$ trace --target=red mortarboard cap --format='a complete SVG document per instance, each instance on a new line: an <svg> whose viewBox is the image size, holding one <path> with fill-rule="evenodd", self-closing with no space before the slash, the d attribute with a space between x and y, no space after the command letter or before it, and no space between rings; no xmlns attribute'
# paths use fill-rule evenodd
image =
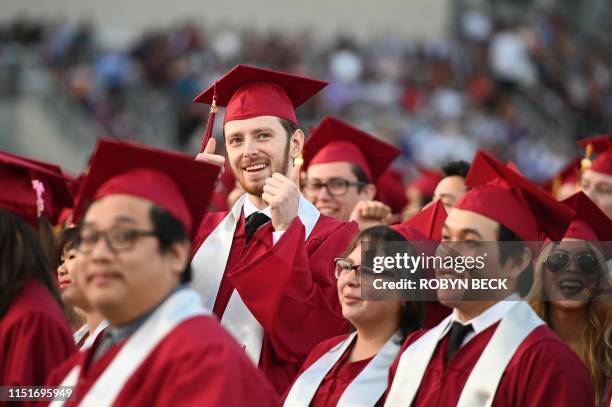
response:
<svg viewBox="0 0 612 407"><path fill-rule="evenodd" d="M437 185L444 177L442 173L436 170L430 169L423 166L417 164L417 167L420 173L420 175L411 182L409 185L419 190L426 196L433 196Z"/></svg>
<svg viewBox="0 0 612 407"><path fill-rule="evenodd" d="M602 135L577 141L578 145L585 148L585 157L582 162L582 170L590 169L593 171L608 175L612 175L612 137L609 135ZM591 161L591 155L593 151L599 154L596 159Z"/></svg>
<svg viewBox="0 0 612 407"><path fill-rule="evenodd" d="M365 132L353 127L342 121L331 117L325 117L318 126L314 129L304 147L304 167L311 165L334 162L347 162L359 166L366 174L371 182L375 182L389 166L394 159L401 153L397 148L372 136Z"/></svg>
<svg viewBox="0 0 612 407"><path fill-rule="evenodd" d="M76 182L76 179L63 173L61 167L55 164L45 162L5 152L7 156L23 160L43 168L57 175L57 177L48 177L41 173L35 178L35 183L39 183L42 185L36 187L42 191L42 197L44 201L44 214L52 224L56 224L60 214L63 210L72 208L74 202L73 197L73 189Z"/></svg>
<svg viewBox="0 0 612 407"><path fill-rule="evenodd" d="M571 238L589 241L612 241L612 222L587 195L580 191L562 202L574 210L575 214L574 218L565 232L563 238Z"/></svg>
<svg viewBox="0 0 612 407"><path fill-rule="evenodd" d="M298 121L294 110L308 100L326 86L327 82L273 70L244 65L237 65L228 73L204 91L194 98L194 103L200 103L213 104L213 99L218 106L226 107L224 119L224 124L230 121L247 119L259 116L275 116L289 120L297 125ZM207 141L212 130L212 124L209 122L204 139ZM208 119L214 121L214 115Z"/></svg>
<svg viewBox="0 0 612 407"><path fill-rule="evenodd" d="M577 184L580 170L581 157L577 156L572 159L555 175L549 180L541 185L543 189L549 192L555 197L558 189L561 185L568 184Z"/></svg>
<svg viewBox="0 0 612 407"><path fill-rule="evenodd" d="M72 196L68 186L71 178L63 174L58 166L18 156L4 151L0 151L0 182L2 186L0 190L0 207L10 210L21 216L31 223L36 224L39 216L45 214L52 220L65 207L71 207L73 203Z"/></svg>
<svg viewBox="0 0 612 407"><path fill-rule="evenodd" d="M88 173L81 188L75 212L75 221L80 218L90 203L105 196L116 194L126 194L146 199L166 210L182 224L189 233L194 233L209 203L220 169L216 166L196 160L186 155L152 148L147 146L115 140L99 140L93 153Z"/></svg>
<svg viewBox="0 0 612 407"><path fill-rule="evenodd" d="M402 173L394 169L390 168L385 171L378 179L376 184L377 188L377 194L376 199L391 207L392 213L396 214L401 213L408 203L405 188L403 184L403 178Z"/></svg>
<svg viewBox="0 0 612 407"><path fill-rule="evenodd" d="M447 213L441 200L439 200L434 203L432 203L416 214L412 217L401 224L392 226L392 228L396 230L400 233L404 234L403 230L415 230L425 238L425 240L436 241L441 241L441 234L444 223L447 217Z"/></svg>
<svg viewBox="0 0 612 407"><path fill-rule="evenodd" d="M392 225L391 228L395 230L409 241L414 242L415 248L419 251L428 255L433 255L440 240L442 228L447 216L444 206L440 200L431 204L409 219L398 225Z"/></svg>
<svg viewBox="0 0 612 407"><path fill-rule="evenodd" d="M474 160L465 182L466 186L472 187L454 206L459 209L475 212L495 221L508 228L524 241L541 241L544 234L554 240L560 240L566 228L573 216L573 211L561 202L557 202L554 198L534 184L483 151L479 151Z"/></svg>

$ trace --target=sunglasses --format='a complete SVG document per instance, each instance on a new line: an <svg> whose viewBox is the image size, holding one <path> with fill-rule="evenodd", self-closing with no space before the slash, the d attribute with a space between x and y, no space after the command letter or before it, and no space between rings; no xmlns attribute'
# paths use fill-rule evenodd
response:
<svg viewBox="0 0 612 407"><path fill-rule="evenodd" d="M597 259L592 253L584 252L583 253L579 253L573 256L579 269L586 274L593 274L597 273L600 267L599 261ZM552 253L546 258L545 263L549 270L554 273L558 272L564 269L569 265L571 258L568 254L560 252Z"/></svg>

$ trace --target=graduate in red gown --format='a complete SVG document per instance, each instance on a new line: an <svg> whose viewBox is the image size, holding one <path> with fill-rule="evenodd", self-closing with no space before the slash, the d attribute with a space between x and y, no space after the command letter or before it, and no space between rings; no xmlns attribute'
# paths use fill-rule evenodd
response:
<svg viewBox="0 0 612 407"><path fill-rule="evenodd" d="M304 166L306 170L306 181L303 190L307 199L311 202L324 214L343 221L355 220L359 224L360 230L379 224L389 224L392 220L392 211L390 207L374 199L378 192L376 184L395 158L400 155L400 151L394 146L380 140L367 133L333 117L325 117L312 132L304 147Z"/></svg>
<svg viewBox="0 0 612 407"><path fill-rule="evenodd" d="M612 313L612 293L608 279L609 272L606 261L612 258L612 221L581 191L562 201L571 207L576 213L561 242L548 242L544 247L535 266L534 283L528 297L531 305L538 314L565 343L580 357L587 367L595 387L595 397L599 406L609 407L610 401L606 389L611 378L610 363L612 359L612 350L607 342L612 328L609 324Z"/></svg>
<svg viewBox="0 0 612 407"><path fill-rule="evenodd" d="M382 397L387 386L388 370L399 351L402 343L407 335L420 327L422 316L422 304L416 301L381 301L362 299L362 283L371 284L364 276L361 241L368 241L368 247L381 256L395 255L396 246L388 246L386 242L404 242L414 255L416 251L401 234L386 226L380 225L362 231L341 257L335 260L339 301L342 307L343 315L355 329L353 333L332 338L317 345L309 355L298 376L286 395L284 406L381 405ZM389 268L383 271L388 278L399 275L398 270Z"/></svg>
<svg viewBox="0 0 612 407"><path fill-rule="evenodd" d="M510 279L506 290L498 289L490 300L462 301L454 290L437 290L440 301L453 307L453 313L431 330L416 332L408 338L390 373L390 383L385 406L463 406L484 405L507 406L590 406L594 405L593 387L586 369L578 357L558 338L517 294L514 280ZM471 188L448 214L442 233L443 242L472 241L467 247L477 247L487 241L517 241L514 246L488 245L487 276L517 276L529 269L532 256L531 245L519 243L538 241L543 233L554 239L560 238L572 217L572 211L518 174L485 153L478 152L466 181ZM454 271L436 270L437 279L449 278ZM463 278L472 279L470 271Z"/></svg>
<svg viewBox="0 0 612 407"><path fill-rule="evenodd" d="M44 212L47 195L51 194L51 185L59 185L66 182L62 176L16 156L0 152L0 270L2 276L0 280L0 386L31 386L44 384L49 372L60 364L76 350L68 325L61 308L61 302L53 276L35 230L38 224L38 219ZM35 188L36 180L43 178L49 181L47 189Z"/></svg>
<svg viewBox="0 0 612 407"><path fill-rule="evenodd" d="M241 406L252 405L273 406L278 403L274 390L227 332L222 329L210 312L202 307L199 295L187 286L191 277L190 260L191 247L190 236L203 214L219 172L217 167L196 161L189 157L122 142L100 141L95 150L88 175L82 188L75 214L80 221L79 251L83 256L76 281L88 300L109 322L110 326L102 338L74 360L74 366L65 377L50 384L75 386L76 397L66 405L192 405L211 406L224 405Z"/></svg>
<svg viewBox="0 0 612 407"><path fill-rule="evenodd" d="M266 374L280 394L286 389L311 349L321 340L346 332L347 326L340 313L333 274L333 259L345 249L358 230L356 223L341 222L322 214L302 196L298 185L300 164L294 166L294 160L301 155L305 135L298 127L295 109L325 86L324 82L275 71L239 65L196 98L194 102L226 106L224 118L224 139L230 166L238 183L246 191L228 212L207 214L204 218L195 241L192 265L194 275L193 288L201 294L204 304L220 318L222 326L229 330L251 358ZM215 139L210 137L212 126L210 122L203 143L207 146L196 159L223 166L225 158L215 153Z"/></svg>

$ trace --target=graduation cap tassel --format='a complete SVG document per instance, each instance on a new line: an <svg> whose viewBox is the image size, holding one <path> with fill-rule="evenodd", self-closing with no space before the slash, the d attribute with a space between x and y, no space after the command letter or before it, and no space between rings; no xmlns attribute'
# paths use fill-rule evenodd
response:
<svg viewBox="0 0 612 407"><path fill-rule="evenodd" d="M219 110L216 102L217 98L216 89L216 82L215 84L213 97L209 115L207 125L202 141L200 149L200 153L204 152L204 150L212 134L216 114Z"/></svg>
<svg viewBox="0 0 612 407"><path fill-rule="evenodd" d="M591 167L592 163L590 157L592 153L593 149L593 145L590 143L586 145L585 152L585 157L581 162L581 171L585 171Z"/></svg>

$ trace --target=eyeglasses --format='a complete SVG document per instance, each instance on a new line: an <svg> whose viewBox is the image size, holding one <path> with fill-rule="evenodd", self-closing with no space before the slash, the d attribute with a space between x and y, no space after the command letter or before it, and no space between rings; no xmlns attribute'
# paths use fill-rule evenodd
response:
<svg viewBox="0 0 612 407"><path fill-rule="evenodd" d="M373 270L371 267L363 265L354 265L350 260L343 258L334 258L335 266L335 275L336 279L346 278L351 271L355 271L355 276L359 283L361 280L361 276L363 273L368 274L373 274Z"/></svg>
<svg viewBox="0 0 612 407"><path fill-rule="evenodd" d="M345 179L339 178L332 178L326 183L321 182L317 180L307 180L304 189L305 192L312 195L318 194L321 188L326 188L328 194L334 197L339 197L344 195L348 192L349 187L354 186L358 188L361 188L368 184L361 182L353 182Z"/></svg>
<svg viewBox="0 0 612 407"><path fill-rule="evenodd" d="M126 251L132 249L136 240L141 237L148 236L157 236L156 231L149 231L127 228L116 228L103 232L90 229L85 229L81 231L79 235L78 248L79 252L86 254L90 254L102 236L106 243L111 250L116 252L121 251Z"/></svg>
<svg viewBox="0 0 612 407"><path fill-rule="evenodd" d="M579 269L583 272L589 274L596 274L600 267L599 261L593 254L588 252L582 252L573 256ZM550 254L545 261L547 268L554 273L558 272L566 268L569 264L571 259L568 254L560 252L556 252Z"/></svg>

